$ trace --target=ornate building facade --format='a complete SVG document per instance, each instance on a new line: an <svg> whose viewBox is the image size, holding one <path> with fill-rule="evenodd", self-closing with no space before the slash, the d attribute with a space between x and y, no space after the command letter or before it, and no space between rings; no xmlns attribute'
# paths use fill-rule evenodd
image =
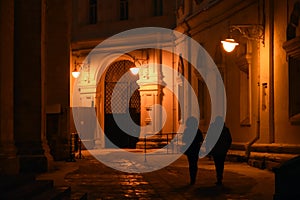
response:
<svg viewBox="0 0 300 200"><path fill-rule="evenodd" d="M186 0L181 3L177 15L177 25L176 30L180 30L198 41L210 54L222 74L227 96L227 106L226 123L231 130L233 136L232 155L241 159L245 158L251 164L271 169L275 165L299 154L299 138L298 99L299 95L295 93L295 88L299 88L296 80L295 82L297 60L299 29L298 25L299 17L297 13L299 9L299 1L266 1L262 0L244 1L230 1L206 0L200 1ZM235 39L239 44L232 53L225 52L220 42L229 37Z"/></svg>
<svg viewBox="0 0 300 200"><path fill-rule="evenodd" d="M115 4L115 9L118 13L110 17L122 20L117 23L118 31L109 31L114 28L114 23L107 27L110 36L116 33L133 28L144 26L154 26L170 28L187 35L202 45L214 61L222 76L226 91L227 103L226 123L232 131L234 142L230 153L233 157L245 160L270 168L275 165L299 154L299 138L297 134L299 130L297 110L297 82L290 79L297 75L295 67L297 62L297 47L287 40L296 40L298 31L296 24L297 1L278 2L257 0L249 1L226 1L206 0L200 1L187 0L174 2L173 8L165 11L166 2L157 5L163 5L163 14L169 13L169 20L163 20L166 24L160 24L152 20L162 18L153 15L154 11L150 17L141 24L137 22L136 26L132 25L135 17L144 7L134 2L127 4L129 10L126 19L120 17L122 12L118 10L124 4ZM187 90L176 74L168 75L173 80L172 84L175 90L175 94L162 87L156 87L166 75L157 68L155 69L146 69L149 73L146 79L141 69L138 80L141 101L139 106L140 122L142 126L152 123L147 113L149 106L158 103L164 107L169 115L161 133L171 133L179 130L182 116L191 114L191 110L179 107L177 100L183 99L188 100L185 94L181 97L180 93ZM205 133L211 121L211 98L206 86L203 75L198 74L193 66L179 56L153 49L145 49L141 51L134 51L118 59L135 62L134 58L139 58L143 61L171 66L175 71L179 71L189 82L197 95L200 108L200 126ZM98 86L94 84L92 92L88 98L94 100L98 111L98 119L105 131L106 118L107 94L96 91L105 91L108 85L101 80ZM82 52L84 44L90 42L92 37L88 35L89 31L79 31L85 27L93 26L98 27L105 26L105 17L98 16L96 22L91 25L82 26L74 35L78 34L78 38L85 36L89 38L81 41L72 43L74 47L72 51L74 57L78 58L78 52ZM221 41L230 36L240 43L233 52L227 53L222 47ZM105 147L104 134L99 137L96 133L101 148ZM135 14L130 14L130 6L140 8ZM97 77L95 74L98 64L91 67L93 77ZM119 41L119 48L126 48L126 42ZM174 27L174 16L172 11L175 7L176 13L176 27ZM156 125L163 119L157 118ZM84 14L85 18L87 23L88 13ZM144 82L149 83L144 90ZM103 40L95 41L94 46ZM83 96L88 94L81 90ZM187 52L193 56L195 52ZM122 23L126 24L126 28L123 28ZM102 7L100 2L97 6ZM97 35L96 30L92 33ZM145 135L141 133L141 137Z"/></svg>
<svg viewBox="0 0 300 200"><path fill-rule="evenodd" d="M188 81L197 97L200 110L200 127L205 133L211 122L211 97L205 82L207 75L197 73L194 67L182 57L158 48L139 48L117 56L108 56L101 60L97 59L97 51L92 51L96 46L110 37L127 30L143 27L161 27L177 31L194 39L206 50L218 68L226 90L227 102L226 122L232 133L233 143L230 155L236 158L247 160L252 164L268 168L300 154L299 119L299 27L299 1L295 0L280 1L264 0L243 1L239 0L183 0L179 1L167 0L149 0L141 1L129 0L107 1L101 0L47 1L26 0L13 1L7 0L0 3L1 36L0 61L1 102L0 113L1 120L0 139L0 174L7 174L25 172L39 172L48 170L53 160L62 160L69 156L69 143L72 132L80 132L80 127L75 128L73 116L74 109L81 107L95 111L97 120L93 121L77 118L80 123L92 127L98 123L105 132L97 131L92 128L82 139L88 148L112 148L106 137L121 148L134 148L140 144L136 138L143 138L146 134L180 132L184 123L183 118L194 113L194 105L180 108L179 101L190 103L186 92L192 92L183 81L183 77ZM116 82L133 66L141 68L138 75L130 75L119 90L127 93L126 98L117 98L117 113L121 118L129 112L135 123L142 126L152 124L152 129L134 131L137 137L129 137L115 126L110 103ZM123 51L132 46L128 41L146 46L152 43L151 37L145 33L135 38L126 38L114 40L102 50L109 52L117 50ZM220 42L228 37L235 39L240 44L230 53L225 52ZM72 71L80 69L81 73L78 78L72 78ZM181 49L182 53L194 55L189 49ZM155 104L163 105L164 109L152 109ZM162 64L171 67L171 73L163 69ZM169 83L173 91L164 86L164 82ZM164 113L169 116L162 126ZM148 115L150 111L154 112L156 119ZM163 40L161 44L167 44L168 40ZM181 46L178 39L175 46ZM162 127L161 131L154 127ZM124 106L129 104L129 110Z"/></svg>

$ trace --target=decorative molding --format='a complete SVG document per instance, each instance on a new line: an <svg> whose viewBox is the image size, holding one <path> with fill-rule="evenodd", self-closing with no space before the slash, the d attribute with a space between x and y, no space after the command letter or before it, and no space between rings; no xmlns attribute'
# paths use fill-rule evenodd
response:
<svg viewBox="0 0 300 200"><path fill-rule="evenodd" d="M300 57L300 36L296 37L292 39L287 41L283 44L283 48L286 52L288 57L297 58L299 59Z"/></svg>
<svg viewBox="0 0 300 200"><path fill-rule="evenodd" d="M184 25L185 23L184 21L189 24L190 28L191 28L190 33L191 36L195 35L200 32L204 31L209 28L221 22L226 21L229 17L238 12L241 10L246 9L252 5L256 4L258 2L255 0L249 0L245 1L240 1L237 3L233 1L228 1L230 2L222 1L212 2L209 4L222 7L222 9L219 9L212 17L206 16L205 9L204 9L199 5L201 8L191 15L187 16L179 21L178 27L177 28ZM222 11L226 10L226 12ZM215 4L218 3L220 4Z"/></svg>
<svg viewBox="0 0 300 200"><path fill-rule="evenodd" d="M82 94L96 94L96 89L97 89L95 85L88 85L86 86L79 86L78 89L81 95Z"/></svg>
<svg viewBox="0 0 300 200"><path fill-rule="evenodd" d="M292 12L290 16L290 18L286 31L286 36L287 40L290 40L296 37L296 30L298 26L300 17L299 12L300 14L300 1L298 1L294 4Z"/></svg>
<svg viewBox="0 0 300 200"><path fill-rule="evenodd" d="M256 24L242 24L240 25L231 25L230 28L230 32L232 32L236 30L240 32L242 36L243 37L247 38L249 40L255 40L260 41L261 39L263 44L264 44L265 34L264 25Z"/></svg>

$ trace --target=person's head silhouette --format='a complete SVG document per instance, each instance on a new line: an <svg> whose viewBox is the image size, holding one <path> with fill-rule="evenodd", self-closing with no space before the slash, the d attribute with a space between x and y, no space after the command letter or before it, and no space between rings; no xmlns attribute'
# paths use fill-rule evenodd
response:
<svg viewBox="0 0 300 200"><path fill-rule="evenodd" d="M187 128L191 128L195 129L198 128L198 120L194 117L189 117L186 121L186 126Z"/></svg>
<svg viewBox="0 0 300 200"><path fill-rule="evenodd" d="M215 123L218 124L224 124L224 120L222 116L217 116L215 119Z"/></svg>

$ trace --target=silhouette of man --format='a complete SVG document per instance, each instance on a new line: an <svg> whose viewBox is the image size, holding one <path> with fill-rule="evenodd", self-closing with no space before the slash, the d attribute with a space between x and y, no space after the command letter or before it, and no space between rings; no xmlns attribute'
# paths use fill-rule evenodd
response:
<svg viewBox="0 0 300 200"><path fill-rule="evenodd" d="M184 152L188 159L189 166L190 180L190 184L195 185L198 168L198 164L199 154L201 144L203 141L203 136L201 131L198 127L198 120L194 117L189 117L186 122L186 127L183 133L183 142L186 144L191 144L187 147L185 147L186 149Z"/></svg>
<svg viewBox="0 0 300 200"><path fill-rule="evenodd" d="M224 168L224 164L226 157L228 151L231 145L232 141L232 139L229 128L226 126L224 121L222 117L218 116L217 116L214 122L214 123L211 124L210 129L212 136L216 137L218 128L219 126L221 129L221 133L216 143L212 148L210 145L211 144L208 139L205 146L212 151L208 154L212 156L214 161L216 173L217 182L215 184L218 186L222 185L223 176Z"/></svg>

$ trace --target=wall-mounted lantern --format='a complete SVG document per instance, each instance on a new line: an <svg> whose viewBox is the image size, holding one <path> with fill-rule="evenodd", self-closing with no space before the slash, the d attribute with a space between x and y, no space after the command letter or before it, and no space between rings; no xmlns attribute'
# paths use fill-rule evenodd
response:
<svg viewBox="0 0 300 200"><path fill-rule="evenodd" d="M223 41L221 41L222 44L225 51L228 52L232 52L239 43L237 43L234 39L228 38Z"/></svg>
<svg viewBox="0 0 300 200"><path fill-rule="evenodd" d="M265 34L264 26L263 25L259 25L253 24L248 25L244 24L246 25L233 25L229 26L229 32L231 33L236 30L244 37L250 40L262 41L262 44L264 44ZM221 42L225 51L228 52L232 52L239 43L234 40L233 38L229 37Z"/></svg>
<svg viewBox="0 0 300 200"><path fill-rule="evenodd" d="M74 63L74 68L72 72L72 76L75 78L78 78L80 74L82 69L87 69L89 71L90 66L89 63L90 63L89 61L86 63L80 63L75 60Z"/></svg>
<svg viewBox="0 0 300 200"><path fill-rule="evenodd" d="M134 66L130 68L130 70L133 75L137 75L139 72L139 67Z"/></svg>
<svg viewBox="0 0 300 200"><path fill-rule="evenodd" d="M144 58L138 58L131 56L133 59L134 64L133 65L130 69L130 70L133 75L137 75L139 72L139 67L135 64L138 63L138 65L142 65L143 64L148 63L149 57L148 53L147 56L144 60Z"/></svg>
<svg viewBox="0 0 300 200"><path fill-rule="evenodd" d="M77 60L75 60L74 64L74 68L72 72L72 76L75 78L78 78L80 74L80 72L77 66L77 65L81 65L75 61Z"/></svg>

